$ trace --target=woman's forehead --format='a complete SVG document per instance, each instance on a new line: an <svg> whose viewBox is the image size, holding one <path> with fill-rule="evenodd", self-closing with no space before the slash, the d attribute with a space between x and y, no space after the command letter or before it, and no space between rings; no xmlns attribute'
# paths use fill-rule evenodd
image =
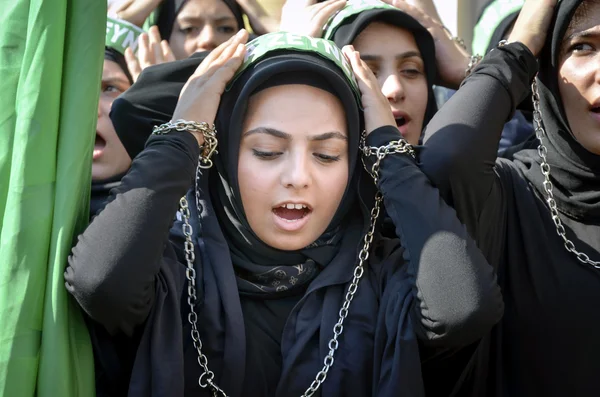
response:
<svg viewBox="0 0 600 397"><path fill-rule="evenodd" d="M575 12L565 33L565 39L574 34L594 29L596 27L600 26L600 0L588 0L582 2Z"/></svg>

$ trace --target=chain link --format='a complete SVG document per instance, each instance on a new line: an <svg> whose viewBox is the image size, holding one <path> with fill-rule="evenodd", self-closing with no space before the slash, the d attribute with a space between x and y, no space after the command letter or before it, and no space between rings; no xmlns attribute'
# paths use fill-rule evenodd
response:
<svg viewBox="0 0 600 397"><path fill-rule="evenodd" d="M350 306L357 292L359 283L363 276L366 262L369 257L369 250L374 238L376 225L381 209L383 197L379 189L375 196L375 203L370 215L370 226L363 239L363 246L358 256L359 261L353 272L353 279L347 289L344 302L340 308L338 321L333 328L333 338L328 342L329 351L323 361L323 367L317 374L314 380L301 397L311 397L316 393L325 381L329 371L334 363L334 356L339 346L339 339L343 332L345 319L348 317ZM198 380L199 385L204 389L208 388L214 397L227 397L226 393L214 383L215 374L208 368L208 359L202 351L203 347L197 325L198 316L195 309L197 301L196 280L196 274L194 266L195 252L192 238L193 230L189 221L190 217L189 205L185 196L180 199L180 209L183 220L182 230L185 237L184 247L187 267L186 272L186 277L188 281L188 305L190 309L188 320L192 328L191 335L194 346L198 354L198 363L203 371ZM414 159L415 153L411 145L403 139L391 142L387 145L379 148L364 146L365 138L364 132L361 142L362 151L365 156L376 155L376 159L370 170L362 160L367 170L373 177L375 184L378 183L380 165L381 161L386 155L394 153L409 153ZM202 211L199 195L198 184L202 168L199 163L196 173L195 184L195 195L199 217Z"/></svg>
<svg viewBox="0 0 600 397"><path fill-rule="evenodd" d="M544 178L543 186L546 194L546 202L550 210L552 219L555 225L557 233L562 239L565 247L567 251L575 255L581 263L590 265L597 269L600 269L600 262L591 260L588 255L577 250L574 243L567 238L565 228L560 219L556 201L553 192L553 184L550 179L550 166L547 160L547 155L548 151L543 142L546 134L543 126L541 113L537 79L535 79L532 85L532 91L534 110L533 114L535 133L539 141L538 154L541 158L540 168Z"/></svg>
<svg viewBox="0 0 600 397"><path fill-rule="evenodd" d="M213 154L217 152L218 141L216 136L217 132L214 124L210 125L205 122L188 121L180 119L175 121L170 121L159 126L154 126L152 134L155 135L165 135L169 133L173 130L180 131L188 131L194 133L202 133L205 142L200 146L201 150L201 154L199 160L199 167L203 169L207 169L211 168L213 164L211 158Z"/></svg>

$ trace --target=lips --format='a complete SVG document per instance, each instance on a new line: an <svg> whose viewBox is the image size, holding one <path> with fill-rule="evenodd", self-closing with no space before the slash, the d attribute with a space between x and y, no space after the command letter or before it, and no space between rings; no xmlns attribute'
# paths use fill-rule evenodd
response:
<svg viewBox="0 0 600 397"><path fill-rule="evenodd" d="M298 203L286 203L274 208L273 209L274 214L279 217L286 221L293 222L299 220L303 218L311 212L311 209L307 205Z"/></svg>
<svg viewBox="0 0 600 397"><path fill-rule="evenodd" d="M272 209L274 222L278 229L284 232L297 232L303 228L308 222L313 211L309 204L288 202L276 206Z"/></svg>
<svg viewBox="0 0 600 397"><path fill-rule="evenodd" d="M396 122L396 125L400 133L405 137L408 132L408 128L407 124L411 121L410 117L404 112L399 110L392 110L392 112Z"/></svg>
<svg viewBox="0 0 600 397"><path fill-rule="evenodd" d="M103 153L106 146L106 141L97 133L96 135L94 148L93 151L93 159L95 160L100 157Z"/></svg>

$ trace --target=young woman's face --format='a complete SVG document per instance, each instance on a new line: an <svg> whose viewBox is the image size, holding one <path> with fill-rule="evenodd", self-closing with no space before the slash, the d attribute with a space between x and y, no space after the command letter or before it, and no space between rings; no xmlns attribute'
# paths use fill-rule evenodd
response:
<svg viewBox="0 0 600 397"><path fill-rule="evenodd" d="M104 180L125 172L130 166L132 161L117 135L109 115L113 101L122 93L130 87L130 83L127 77L119 65L115 61L104 60L102 79L101 91L98 108L98 116L95 143L93 152L92 175L92 180L97 181Z"/></svg>
<svg viewBox="0 0 600 397"><path fill-rule="evenodd" d="M413 145L418 143L423 128L423 124L428 101L428 89L423 60L412 33L406 30L390 25L378 22L374 22L361 32L352 44L360 53L361 57L371 69L377 78L383 94L387 97L399 130L406 140Z"/></svg>
<svg viewBox="0 0 600 397"><path fill-rule="evenodd" d="M169 42L176 59L184 59L196 52L207 51L211 50L226 41L237 32L241 28L238 24L234 15L230 8L221 0L188 0L184 5L177 16Z"/></svg>
<svg viewBox="0 0 600 397"><path fill-rule="evenodd" d="M330 223L341 201L348 182L348 153L347 130L344 110L339 100L328 92L307 85L285 85L266 89L252 96L249 102L247 114L243 128L238 167L239 186L244 210L250 226L259 239L272 247L283 250L296 250L306 247L320 237Z"/></svg>
<svg viewBox="0 0 600 397"><path fill-rule="evenodd" d="M568 123L575 137L582 146L592 153L600 155L600 2L589 2L582 3L564 37L561 47L559 62L559 88Z"/></svg>

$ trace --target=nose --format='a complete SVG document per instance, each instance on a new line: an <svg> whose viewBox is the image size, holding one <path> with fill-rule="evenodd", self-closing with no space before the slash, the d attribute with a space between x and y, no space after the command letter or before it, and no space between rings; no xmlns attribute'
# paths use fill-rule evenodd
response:
<svg viewBox="0 0 600 397"><path fill-rule="evenodd" d="M292 189L304 189L310 186L311 180L311 172L309 168L308 160L304 154L293 154L289 156L289 160L282 164L283 170L281 177L281 182L284 187Z"/></svg>
<svg viewBox="0 0 600 397"><path fill-rule="evenodd" d="M402 83L396 73L393 73L386 76L382 79L381 88L382 92L386 97L390 103L395 103L400 101L404 99L405 95Z"/></svg>
<svg viewBox="0 0 600 397"><path fill-rule="evenodd" d="M106 115L110 112L112 101L108 100L101 94L98 104L98 118L99 118Z"/></svg>
<svg viewBox="0 0 600 397"><path fill-rule="evenodd" d="M215 31L214 27L210 26L211 25L206 24L198 35L196 39L196 51L209 51L214 49L217 47Z"/></svg>

